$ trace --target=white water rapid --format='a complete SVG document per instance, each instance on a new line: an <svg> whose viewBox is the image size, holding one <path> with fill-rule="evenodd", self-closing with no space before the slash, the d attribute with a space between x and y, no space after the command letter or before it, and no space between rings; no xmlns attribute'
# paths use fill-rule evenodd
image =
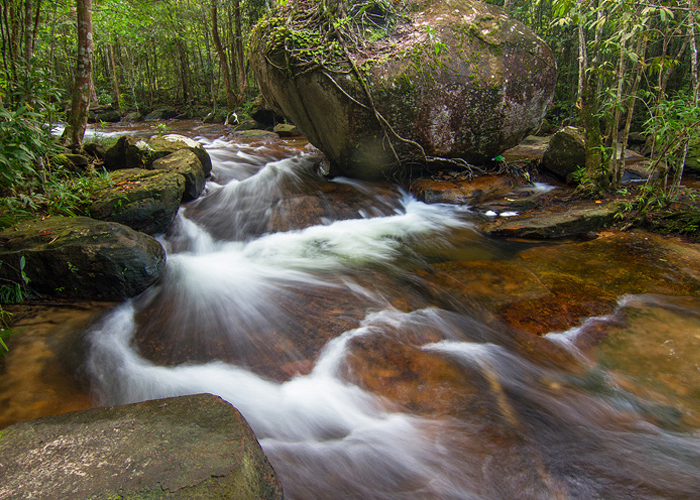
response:
<svg viewBox="0 0 700 500"><path fill-rule="evenodd" d="M556 370L540 367L512 349L506 335L465 307L448 310L423 297L411 271L427 264L424 247L449 249L455 238L481 249L492 245L472 231L468 212L447 205L426 205L397 190L340 180L329 184L318 176L316 156L263 148L250 148L221 140L204 141L213 159L213 175L202 198L182 207L173 230L161 239L169 255L165 277L145 294L114 309L90 331L89 371L95 392L104 405L204 392L217 394L242 411L280 478L288 500L644 499L697 498L700 493L700 441L695 437L658 428L630 410L630 400L615 395L595 396ZM359 207L333 199L334 189L366 201ZM294 208L304 206L319 216L296 222ZM355 208L352 217L332 211L342 203Z"/></svg>

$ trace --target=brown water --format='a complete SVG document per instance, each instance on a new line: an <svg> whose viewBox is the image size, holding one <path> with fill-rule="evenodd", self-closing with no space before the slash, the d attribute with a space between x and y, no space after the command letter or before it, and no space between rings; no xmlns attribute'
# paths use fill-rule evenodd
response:
<svg viewBox="0 0 700 500"><path fill-rule="evenodd" d="M109 310L104 318L95 310L49 310L41 313L59 325L49 336L42 318L29 319L13 339L2 380L3 422L95 404L115 404L188 393L213 392L239 408L256 432L290 499L696 499L700 490L700 441L697 436L700 361L695 354L700 336L700 255L695 247L643 233L606 233L589 242L527 242L490 239L478 232L478 216L461 207L421 204L391 185L371 185L339 179L331 183L320 176L317 153L296 143L240 143L202 138L213 159L214 172L204 197L181 208L174 229L162 239L169 256L164 279L140 297Z"/></svg>

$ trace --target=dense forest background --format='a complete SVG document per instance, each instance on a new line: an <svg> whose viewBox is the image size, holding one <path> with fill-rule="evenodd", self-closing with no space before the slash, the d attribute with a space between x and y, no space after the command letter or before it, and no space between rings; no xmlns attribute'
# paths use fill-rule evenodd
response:
<svg viewBox="0 0 700 500"><path fill-rule="evenodd" d="M0 69L0 187L6 197L27 189L27 179L39 176L38 195L44 191L52 146L46 126L67 118L66 110L76 107L76 93L84 88L86 106L115 110L121 118L132 112L142 116L162 106L177 107L177 117L201 118L234 111L244 118L259 95L248 64L247 41L256 22L278 3L300 4L298 8L325 8L333 15L365 15L412 8L415 2L395 0L166 0L2 0L0 7L0 37L2 41L2 62ZM656 1L606 0L491 0L545 39L556 55L560 72L554 102L546 118L551 126L580 125L586 133L587 161L578 174L581 191L594 194L619 190L623 161L618 144L626 145L632 135L642 134L659 182L649 186L645 200L666 203L679 193L684 164L694 151L700 117L698 104L698 0ZM78 48L80 12L91 14L89 48ZM78 55L86 55L86 49L91 53L90 67L78 64ZM81 132L64 144L81 142ZM38 199L26 193L25 205ZM337 9L342 4L352 4L353 9ZM79 83L84 72L92 77Z"/></svg>

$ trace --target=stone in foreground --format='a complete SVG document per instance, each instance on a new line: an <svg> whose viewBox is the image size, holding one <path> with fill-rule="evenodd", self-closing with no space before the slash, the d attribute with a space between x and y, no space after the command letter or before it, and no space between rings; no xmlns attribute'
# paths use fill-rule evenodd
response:
<svg viewBox="0 0 700 500"><path fill-rule="evenodd" d="M194 499L279 500L283 498L282 488L253 433L238 411L220 398L209 394L200 394L107 408L99 408L21 422L5 429L0 436L0 498L10 500L31 498L46 499L96 500L119 499Z"/></svg>
<svg viewBox="0 0 700 500"><path fill-rule="evenodd" d="M16 283L22 283L20 260L25 259L24 273L28 279L27 288L34 292L56 297L119 300L135 296L146 289L158 279L164 270L166 258L164 248L152 237L117 223L97 221L86 217L52 217L45 219L17 225L0 232L0 278Z"/></svg>

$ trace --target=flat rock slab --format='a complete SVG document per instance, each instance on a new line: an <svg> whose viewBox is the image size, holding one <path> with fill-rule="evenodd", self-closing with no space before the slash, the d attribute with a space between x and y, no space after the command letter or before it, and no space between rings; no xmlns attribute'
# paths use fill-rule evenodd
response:
<svg viewBox="0 0 700 500"><path fill-rule="evenodd" d="M252 500L283 499L282 489L274 472L247 423L236 409L216 396L200 394L107 408L99 408L21 422L5 429L0 435L0 497L7 500L22 499L177 499L221 499Z"/></svg>
<svg viewBox="0 0 700 500"><path fill-rule="evenodd" d="M488 234L511 237L543 239L574 237L601 230L612 225L618 208L616 203L606 203L608 204L590 206L589 204L577 207L575 206L565 211L558 212L544 211L530 215L525 214L521 216L494 221L483 226L482 230Z"/></svg>

